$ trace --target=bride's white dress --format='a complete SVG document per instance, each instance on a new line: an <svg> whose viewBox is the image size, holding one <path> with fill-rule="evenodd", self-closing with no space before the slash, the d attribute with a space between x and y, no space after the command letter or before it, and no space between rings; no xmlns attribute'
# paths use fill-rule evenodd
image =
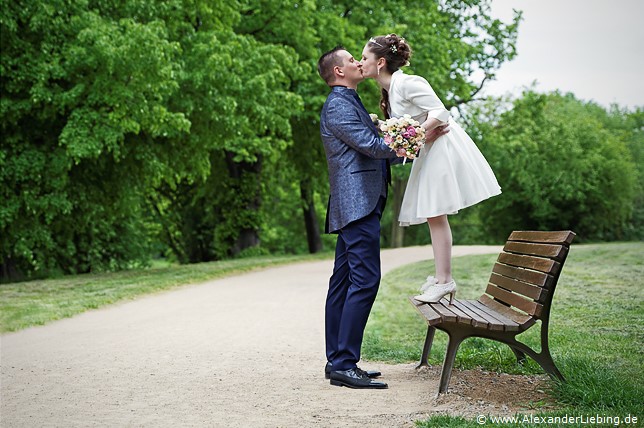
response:
<svg viewBox="0 0 644 428"><path fill-rule="evenodd" d="M501 189L490 166L473 141L451 116L426 80L420 76L408 75L399 70L392 75L389 93L390 117L399 117L407 113L422 124L428 116L444 122L449 122L450 132L439 138L432 144L426 144L413 162L399 217L399 224L403 226L425 223L429 218L447 214L455 214L459 210L473 205L501 193Z"/></svg>

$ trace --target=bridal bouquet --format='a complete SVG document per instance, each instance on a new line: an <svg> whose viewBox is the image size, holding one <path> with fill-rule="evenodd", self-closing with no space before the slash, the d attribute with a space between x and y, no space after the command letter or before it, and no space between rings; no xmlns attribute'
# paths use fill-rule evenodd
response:
<svg viewBox="0 0 644 428"><path fill-rule="evenodd" d="M410 115L406 114L401 117L388 119L385 121L378 120L377 116L372 114L370 116L382 134L385 142L400 157L404 157L403 165L407 159L415 159L425 142L425 131L416 120L412 119Z"/></svg>

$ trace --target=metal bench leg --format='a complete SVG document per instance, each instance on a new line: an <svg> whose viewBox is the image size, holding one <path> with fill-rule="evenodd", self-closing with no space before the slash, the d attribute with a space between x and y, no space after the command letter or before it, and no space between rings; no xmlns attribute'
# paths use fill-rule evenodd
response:
<svg viewBox="0 0 644 428"><path fill-rule="evenodd" d="M565 379L556 366L550 354L549 348L545 345L542 345L541 353L538 353L526 345L515 340L511 343L513 344L508 343L511 348L523 354L526 354L535 360L548 375L563 382L565 381Z"/></svg>
<svg viewBox="0 0 644 428"><path fill-rule="evenodd" d="M526 355L521 350L517 349L514 347L510 346L511 349L515 355L517 360L517 363L522 365L525 363L526 359Z"/></svg>
<svg viewBox="0 0 644 428"><path fill-rule="evenodd" d="M448 344L442 370L438 394L446 393L449 385L456 354L461 342L465 339L465 336L454 334L448 332L449 337Z"/></svg>
<svg viewBox="0 0 644 428"><path fill-rule="evenodd" d="M536 362L543 368L545 372L553 378L555 378L565 383L565 379L556 366L550 354L548 349L545 349L535 358Z"/></svg>
<svg viewBox="0 0 644 428"><path fill-rule="evenodd" d="M416 368L418 369L424 366L429 367L428 361L428 357L431 350L432 345L435 332L436 329L432 326L428 326L425 342L424 342L422 354L420 362Z"/></svg>
<svg viewBox="0 0 644 428"><path fill-rule="evenodd" d="M555 378L562 382L565 382L565 379L556 366L554 362L550 353L549 347L548 336L549 314L546 314L545 318L542 320L541 343L541 351L538 359L535 359L547 373L553 378Z"/></svg>

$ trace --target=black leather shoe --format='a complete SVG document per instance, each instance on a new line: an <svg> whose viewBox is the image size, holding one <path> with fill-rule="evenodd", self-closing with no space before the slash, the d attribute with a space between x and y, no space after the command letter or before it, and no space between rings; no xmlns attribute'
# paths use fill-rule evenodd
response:
<svg viewBox="0 0 644 428"><path fill-rule="evenodd" d="M368 377L365 372L358 368L351 368L353 369L338 371L331 371L330 376L330 384L336 386L342 386L359 389L388 389L388 384L374 380Z"/></svg>
<svg viewBox="0 0 644 428"><path fill-rule="evenodd" d="M365 371L363 370L358 368L358 370L360 370L366 373L366 375L370 378L376 378L382 375L380 371L378 371L369 370ZM327 363L325 367L325 379L330 379L330 374L332 367L332 363L328 362Z"/></svg>

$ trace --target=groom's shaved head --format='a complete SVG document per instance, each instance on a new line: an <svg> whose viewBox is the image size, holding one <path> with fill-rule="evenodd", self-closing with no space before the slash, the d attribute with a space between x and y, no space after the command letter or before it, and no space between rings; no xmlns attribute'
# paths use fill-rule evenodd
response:
<svg viewBox="0 0 644 428"><path fill-rule="evenodd" d="M347 50L342 46L337 46L329 51L323 54L320 58L318 62L318 71L323 80L329 85L335 81L334 67L343 65L343 60L337 53L340 51Z"/></svg>

